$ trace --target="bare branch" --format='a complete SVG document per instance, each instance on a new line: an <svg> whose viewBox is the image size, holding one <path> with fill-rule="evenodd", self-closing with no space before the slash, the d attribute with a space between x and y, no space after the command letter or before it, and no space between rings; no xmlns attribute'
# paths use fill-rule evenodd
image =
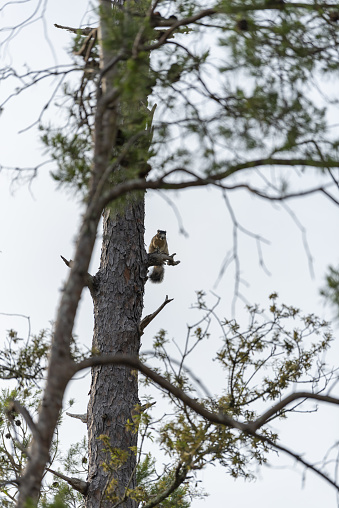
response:
<svg viewBox="0 0 339 508"><path fill-rule="evenodd" d="M174 261L174 257L176 253L169 255L166 254L161 252L157 253L158 252L148 253L148 266L159 266L163 265L166 260L169 266L174 266L178 265L181 261Z"/></svg>
<svg viewBox="0 0 339 508"><path fill-rule="evenodd" d="M70 260L69 261L61 255L60 256L66 265L67 266L70 268L73 266L73 262L74 261Z"/></svg>
<svg viewBox="0 0 339 508"><path fill-rule="evenodd" d="M283 446L277 443L272 441L265 436L259 435L255 433L255 436L262 441L267 443L276 449L281 451L294 458L308 469L312 470L315 473L320 476L330 484L339 492L339 485L323 472L298 454Z"/></svg>
<svg viewBox="0 0 339 508"><path fill-rule="evenodd" d="M18 480L19 477L18 474L19 473L21 472L21 468L19 464L16 463L12 454L4 447L4 449L3 450L11 465ZM23 448L22 446L18 448L20 449ZM18 444L16 443L18 442L14 441L15 444Z"/></svg>
<svg viewBox="0 0 339 508"><path fill-rule="evenodd" d="M95 29L92 27L78 28L74 28L57 24L54 24L55 27L61 29L66 30L73 33L87 36Z"/></svg>
<svg viewBox="0 0 339 508"><path fill-rule="evenodd" d="M223 413L215 413L208 410L201 404L187 395L186 393L155 372L144 364L136 357L125 355L107 355L103 356L95 356L82 361L75 366L75 372L94 366L115 364L126 365L138 370L157 384L179 399L189 407L212 423L223 424L251 434L264 425L270 417L278 413L287 405L293 401L299 399L313 399L339 405L339 399L329 396L322 395L309 392L296 392L283 399L260 417L253 422L240 422Z"/></svg>
<svg viewBox="0 0 339 508"><path fill-rule="evenodd" d="M74 414L67 412L66 411L66 415L67 415L73 418L80 419L83 423L87 424L87 413L83 414Z"/></svg>
<svg viewBox="0 0 339 508"><path fill-rule="evenodd" d="M20 482L20 480L18 479L12 479L8 480L0 481L0 486L1 488L6 486L6 485L10 484L18 486ZM15 499L10 496L13 501Z"/></svg>
<svg viewBox="0 0 339 508"><path fill-rule="evenodd" d="M141 321L140 328L140 335L144 334L143 333L143 331L148 325L161 311L165 306L173 300L168 298L168 296L167 294L165 300L157 310L153 313L148 315Z"/></svg>
<svg viewBox="0 0 339 508"><path fill-rule="evenodd" d="M265 193L246 184L235 184L229 186L222 184L222 180L242 170L256 168L260 166L302 166L317 167L321 168L329 166L339 168L339 161L325 162L307 159L281 159L269 158L249 161L244 163L232 165L224 172L204 178L197 175L183 168L178 168L172 170L156 180L133 179L119 184L102 195L98 200L102 209L114 200L122 195L134 190L159 189L176 190L194 187L202 187L210 185L214 185L225 190L237 190L244 189L262 198L272 201L285 201L289 199L303 197L318 193L322 193L332 200L337 205L339 205L339 201L329 194L326 186L319 186L304 190L273 195ZM179 182L169 182L164 180L172 174L180 172L194 177L191 179Z"/></svg>
<svg viewBox="0 0 339 508"><path fill-rule="evenodd" d="M89 483L86 482L80 479L72 477L68 477L64 475L49 468L45 469L61 479L67 482L71 487L79 492L84 495L86 495L88 489Z"/></svg>
<svg viewBox="0 0 339 508"><path fill-rule="evenodd" d="M300 221L297 216L289 206L284 202L281 205L286 211L290 216L300 231L301 232L302 240L304 247L305 252L308 260L309 270L311 277L314 278L314 272L313 259L310 248L308 242L306 229Z"/></svg>
<svg viewBox="0 0 339 508"><path fill-rule="evenodd" d="M179 229L179 233L183 234L184 235L187 239L189 235L187 231L185 230L182 218L179 210L174 201L164 192L160 190L159 189L159 194L166 202L172 209L177 219Z"/></svg>
<svg viewBox="0 0 339 508"><path fill-rule="evenodd" d="M85 285L87 286L90 291L92 297L95 291L95 279L91 274L87 273L85 279ZM69 260L69 261L61 255L60 256L66 265L67 266L70 268L72 268L74 264L73 260Z"/></svg>
<svg viewBox="0 0 339 508"><path fill-rule="evenodd" d="M294 401L300 399L309 399L316 400L333 404L339 405L339 399L334 397L308 392L296 392L291 394L283 399L278 403L273 406L260 417L252 423L248 424L250 428L255 431L264 425L273 415L278 414L282 410L289 404Z"/></svg>
<svg viewBox="0 0 339 508"><path fill-rule="evenodd" d="M328 171L333 181L338 188L339 188L339 182L335 177L330 169L328 167Z"/></svg>

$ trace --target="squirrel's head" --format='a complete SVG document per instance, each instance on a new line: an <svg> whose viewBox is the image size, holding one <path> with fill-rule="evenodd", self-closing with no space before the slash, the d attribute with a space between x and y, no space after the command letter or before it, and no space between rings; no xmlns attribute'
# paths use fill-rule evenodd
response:
<svg viewBox="0 0 339 508"><path fill-rule="evenodd" d="M166 238L166 231L162 230L157 230L157 237L162 240L165 240Z"/></svg>

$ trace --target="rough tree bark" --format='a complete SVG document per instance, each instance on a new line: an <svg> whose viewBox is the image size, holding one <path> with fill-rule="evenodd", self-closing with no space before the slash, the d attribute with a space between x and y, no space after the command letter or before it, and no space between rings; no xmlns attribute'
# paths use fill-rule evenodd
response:
<svg viewBox="0 0 339 508"><path fill-rule="evenodd" d="M124 213L118 213L112 218L109 211L104 212L104 232L100 268L95 277L94 313L95 317L93 347L102 354L121 354L138 355L140 344L140 334L139 329L143 303L144 286L147 276L147 255L144 245L144 199L139 197L131 200L129 196ZM116 494L123 498L126 488L135 488L135 475L136 455L130 448L137 446L137 434L126 429L127 420L132 421L132 410L138 402L138 387L137 372L122 366L101 366L93 368L88 415L89 459L89 489L86 502L86 508L112 506L111 502L105 501L105 495L112 479L117 480ZM102 463L111 457L103 452L104 444L99 438L100 435L108 436L112 447L128 452L128 459L116 472L103 470ZM127 508L135 508L137 504L129 499L122 504Z"/></svg>
<svg viewBox="0 0 339 508"><path fill-rule="evenodd" d="M103 237L100 268L95 277L94 308L94 325L93 348L103 354L125 354L137 356L140 348L140 324L143 305L144 285L147 278L147 255L144 245L144 195L134 193L126 197L123 209L106 210L104 214ZM138 402L138 384L137 373L126 366L98 366L92 369L92 380L88 410L89 464L88 483L89 487L86 499L86 508L95 508L112 506L112 501L107 501L106 494L115 495L117 500L125 499L126 489L136 488L135 480L137 433L126 428L127 421L132 421L132 412ZM124 3L117 0L100 0L100 21L99 34L103 111L98 107L96 114L97 118L95 133L95 160L105 168L109 165L117 129L117 121L122 122L120 101L115 101L114 76L117 70L112 64L116 55L108 43L112 20L112 10ZM113 458L112 453L105 451L107 445L100 436L105 436L110 447L117 452L118 457L121 451L127 453L117 468L108 464ZM127 498L122 505L127 508L136 508L137 502ZM100 170L96 176L99 183L102 175ZM118 181L124 180L123 174L117 175ZM103 463L110 467L103 467Z"/></svg>

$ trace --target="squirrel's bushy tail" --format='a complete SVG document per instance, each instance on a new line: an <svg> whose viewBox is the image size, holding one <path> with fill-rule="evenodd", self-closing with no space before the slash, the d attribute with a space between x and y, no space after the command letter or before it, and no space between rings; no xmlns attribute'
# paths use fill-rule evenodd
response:
<svg viewBox="0 0 339 508"><path fill-rule="evenodd" d="M162 266L154 266L152 272L149 277L152 282L155 283L160 283L163 281L164 277L164 267Z"/></svg>

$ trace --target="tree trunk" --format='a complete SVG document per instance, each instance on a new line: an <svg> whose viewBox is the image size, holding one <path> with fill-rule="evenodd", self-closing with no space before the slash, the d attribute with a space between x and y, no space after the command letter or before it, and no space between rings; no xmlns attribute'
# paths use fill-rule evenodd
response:
<svg viewBox="0 0 339 508"><path fill-rule="evenodd" d="M139 328L143 304L144 286L147 274L147 256L144 246L144 197L128 196L124 211L117 213L106 211L104 217L103 238L100 268L95 278L96 289L94 297L94 314L95 318L93 344L93 348L102 354L113 353L138 355L140 344ZM86 508L95 508L113 506L113 497L109 502L106 498L107 494L123 498L127 488L135 488L136 454L129 448L137 446L137 433L126 428L127 420L132 421L132 410L138 402L138 384L137 373L126 367L118 366L93 367L88 415L89 459L89 489L86 501ZM111 463L115 453L105 452L107 441L112 449L127 452L127 459L116 467ZM121 506L128 508L135 508L138 504L129 498ZM103 435L108 437L106 443L99 437Z"/></svg>

